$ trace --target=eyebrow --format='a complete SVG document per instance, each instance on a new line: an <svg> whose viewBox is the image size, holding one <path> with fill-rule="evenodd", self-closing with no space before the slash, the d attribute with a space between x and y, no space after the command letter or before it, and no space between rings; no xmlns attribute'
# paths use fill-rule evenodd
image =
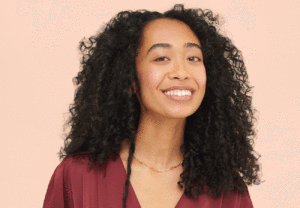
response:
<svg viewBox="0 0 300 208"><path fill-rule="evenodd" d="M172 45L168 43L158 43L153 45L152 45L148 51L147 54L151 51L155 49L160 47L165 48L172 48ZM196 43L192 43L188 42L189 43L185 43L183 46L183 47L188 48L195 48L193 47L199 48L202 53L202 48L197 44Z"/></svg>

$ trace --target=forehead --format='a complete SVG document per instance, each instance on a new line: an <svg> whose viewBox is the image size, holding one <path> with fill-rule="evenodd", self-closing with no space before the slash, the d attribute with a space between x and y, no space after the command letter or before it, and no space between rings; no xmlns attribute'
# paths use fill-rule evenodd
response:
<svg viewBox="0 0 300 208"><path fill-rule="evenodd" d="M145 46L156 43L171 43L177 45L174 43L178 42L181 46L183 42L192 42L196 43L200 45L200 43L197 37L193 31L192 31L188 25L181 21L174 19L157 19L147 24L144 29L143 34L143 45Z"/></svg>

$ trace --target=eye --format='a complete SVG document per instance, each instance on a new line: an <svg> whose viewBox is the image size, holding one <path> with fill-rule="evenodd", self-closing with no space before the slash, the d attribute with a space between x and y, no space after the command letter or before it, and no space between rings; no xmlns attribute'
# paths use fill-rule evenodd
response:
<svg viewBox="0 0 300 208"><path fill-rule="evenodd" d="M195 62L195 58L199 60L197 61L201 61L201 59L197 57L191 57L187 59L193 59Z"/></svg>
<svg viewBox="0 0 300 208"><path fill-rule="evenodd" d="M191 57L187 59L191 60L192 58L192 61L196 62L196 61L200 62L202 60L200 58L196 57ZM156 59L155 60L155 61L159 62L166 61L164 60L169 58L166 57L160 57Z"/></svg>
<svg viewBox="0 0 300 208"><path fill-rule="evenodd" d="M155 61L162 62L160 61L164 61L165 58L168 58L166 57L160 57L155 60Z"/></svg>

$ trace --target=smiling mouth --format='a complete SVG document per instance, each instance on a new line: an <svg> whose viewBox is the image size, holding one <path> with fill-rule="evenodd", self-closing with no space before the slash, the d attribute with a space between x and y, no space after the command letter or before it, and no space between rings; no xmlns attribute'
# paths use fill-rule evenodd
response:
<svg viewBox="0 0 300 208"><path fill-rule="evenodd" d="M190 95L184 95L180 96L176 95L169 95L163 92L162 92L166 97L173 101L177 101L178 102L183 103L192 99L193 95L193 93Z"/></svg>

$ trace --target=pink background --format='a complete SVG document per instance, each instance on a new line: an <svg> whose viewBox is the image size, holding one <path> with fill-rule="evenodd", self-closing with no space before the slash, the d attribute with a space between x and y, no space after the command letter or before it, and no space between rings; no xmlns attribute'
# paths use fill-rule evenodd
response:
<svg viewBox="0 0 300 208"><path fill-rule="evenodd" d="M267 181L261 185L248 187L255 208L298 207L300 203L299 178L300 98L299 81L300 76L299 67L300 42L299 25L300 19L299 11L300 5L298 0L276 1L249 0L233 1L220 0L202 1L185 0L184 2L155 0L149 1L129 0L125 1L75 0L71 1L63 0L6 0L7 3L0 2L0 62L1 66L0 77L0 92L1 172L0 186L1 190L1 207L10 208L20 207L25 208L42 207L47 187L54 170L59 163L57 153L63 144L63 120L74 95L74 87L71 79L79 72L79 53L77 49L80 40L96 33L101 27L106 22L120 11L142 9L164 11L171 8L175 3L184 3L187 8L196 7L207 8L219 13L224 23L221 29L229 36L243 53L249 76L250 85L254 86L253 92L253 105L259 112L255 150L262 155L260 161L262 165L262 179Z"/></svg>

